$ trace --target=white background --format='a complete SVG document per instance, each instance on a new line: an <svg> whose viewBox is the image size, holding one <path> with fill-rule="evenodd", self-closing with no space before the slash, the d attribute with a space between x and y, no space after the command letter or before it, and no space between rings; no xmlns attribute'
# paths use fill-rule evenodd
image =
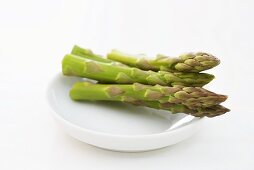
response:
<svg viewBox="0 0 254 170"><path fill-rule="evenodd" d="M253 94L254 32L254 0L242 0L234 1L226 0L208 1L196 0L152 1L138 0L128 1L116 0L100 1L96 0L80 1L44 0L46 1L12 0L8 1L0 0L0 126L0 170L29 170L102 169L161 169L198 170L209 169L225 170L254 170L254 129ZM207 120L202 130L190 139L168 148L144 153L119 153L98 149L78 141L65 134L54 122L45 99L45 91L49 79L61 70L61 59L65 53L69 52L74 44L90 48L99 53L104 54L112 48L116 48L133 52L145 52L151 56L159 52L164 54L175 55L190 51L204 51L212 53L221 59L221 65L209 72L214 73L217 77L207 88L214 91L227 94L229 98L225 105L233 110L226 115Z"/></svg>

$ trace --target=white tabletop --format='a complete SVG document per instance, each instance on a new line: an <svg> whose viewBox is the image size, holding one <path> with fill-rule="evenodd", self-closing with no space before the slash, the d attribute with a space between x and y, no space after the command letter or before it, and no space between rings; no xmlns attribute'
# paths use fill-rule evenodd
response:
<svg viewBox="0 0 254 170"><path fill-rule="evenodd" d="M183 1L112 1L42 1L38 2L34 1L25 0L21 1L0 1L0 103L0 170L38 170L92 169L141 169L222 170L254 170L254 112L251 108L253 104L254 46L254 4L252 0L232 1L203 1L199 0ZM154 151L141 153L123 153L108 151L96 148L69 137L55 123L50 113L45 97L45 92L49 79L61 70L61 60L64 54L70 52L72 45L77 44L90 48L99 53L104 54L113 48L127 49L133 51L145 52L149 49L148 53L153 55L157 52L172 55L177 55L183 52L203 50L212 53L220 58L222 62L219 66L209 72L215 74L216 78L207 88L217 92L229 95L229 100L223 104L233 110L225 115L207 120L201 131L192 137L185 141L170 147Z"/></svg>

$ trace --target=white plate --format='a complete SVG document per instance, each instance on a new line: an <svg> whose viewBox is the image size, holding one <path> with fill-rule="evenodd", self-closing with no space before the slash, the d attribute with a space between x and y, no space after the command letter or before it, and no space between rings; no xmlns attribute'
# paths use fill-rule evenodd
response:
<svg viewBox="0 0 254 170"><path fill-rule="evenodd" d="M147 151L162 148L177 143L187 138L196 133L200 126L203 119L197 118L183 114L171 114L170 112L143 107L139 107L121 103L119 102L79 102L73 101L68 97L69 90L74 82L84 80L76 77L67 77L59 73L53 78L48 87L47 96L48 101L55 119L68 134L77 139L87 143L101 148L118 151L131 152Z"/></svg>

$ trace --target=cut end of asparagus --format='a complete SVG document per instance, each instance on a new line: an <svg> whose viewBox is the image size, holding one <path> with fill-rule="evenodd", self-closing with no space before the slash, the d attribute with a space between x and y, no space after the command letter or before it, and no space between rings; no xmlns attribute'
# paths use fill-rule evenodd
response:
<svg viewBox="0 0 254 170"><path fill-rule="evenodd" d="M97 55L99 54L95 54L89 49L83 48L76 45L74 45L72 49L71 54L72 54L88 59L100 62L107 63L111 63L112 61L102 57L103 56Z"/></svg>
<svg viewBox="0 0 254 170"><path fill-rule="evenodd" d="M93 52L89 49L82 48L77 45L74 45L72 49L71 54L80 55L78 56L87 55L93 55Z"/></svg>

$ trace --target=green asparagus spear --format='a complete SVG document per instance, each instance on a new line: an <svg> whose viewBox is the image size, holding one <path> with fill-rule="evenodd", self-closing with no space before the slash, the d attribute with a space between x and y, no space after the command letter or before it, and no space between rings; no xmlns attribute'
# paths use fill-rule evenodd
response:
<svg viewBox="0 0 254 170"><path fill-rule="evenodd" d="M112 50L107 56L108 59L123 63L124 64L131 66L137 67L144 70L152 70L157 71L159 70L164 71L168 71L175 72L173 71L188 72L199 72L210 69L216 66L220 63L219 59L210 54L201 52L195 53L190 53L184 54L178 57L169 57L162 55L157 55L156 59L147 59L143 56L137 56L129 54L124 53L117 50Z"/></svg>
<svg viewBox="0 0 254 170"><path fill-rule="evenodd" d="M227 99L227 96L223 95L219 95L199 87L185 87L180 85L176 85L172 87L169 87L157 85L153 86L136 83L129 85L105 84L95 84L87 82L79 82L75 83L70 91L70 97L75 100L99 100L122 101L126 98L132 98L143 101L157 101L161 103L182 104L186 106L191 109L195 109L201 107L208 107L219 104Z"/></svg>
<svg viewBox="0 0 254 170"><path fill-rule="evenodd" d="M119 101L129 103L136 105L145 106L156 109L170 110L173 113L186 113L198 117L204 117L202 116L212 117L217 116L223 114L229 110L220 105L216 105L220 102L214 102L214 100L209 101L209 97L203 97L206 95L211 94L211 96L215 96L222 101L220 97L225 98L225 96L215 95L211 92L207 92L203 89L191 87L182 87L178 86L174 87L152 86L138 84L136 83L132 85L117 85L99 84L95 84L87 82L78 82L73 85L70 91L69 96L74 100L90 100L94 101L96 100ZM159 100L163 98L168 100ZM215 105L211 106L213 102ZM192 98L189 97L192 96Z"/></svg>
<svg viewBox="0 0 254 170"><path fill-rule="evenodd" d="M131 84L136 82L144 84L156 85L157 84L170 86L175 85L193 86L197 86L201 87L206 84L210 82L215 77L209 74L203 73L173 73L160 71L158 72L148 71L144 71L137 68L127 67L111 64L113 63L104 63L91 60L71 54L66 54L62 61L62 71L64 75L85 77L92 79L100 81L98 82L112 83L127 84Z"/></svg>

